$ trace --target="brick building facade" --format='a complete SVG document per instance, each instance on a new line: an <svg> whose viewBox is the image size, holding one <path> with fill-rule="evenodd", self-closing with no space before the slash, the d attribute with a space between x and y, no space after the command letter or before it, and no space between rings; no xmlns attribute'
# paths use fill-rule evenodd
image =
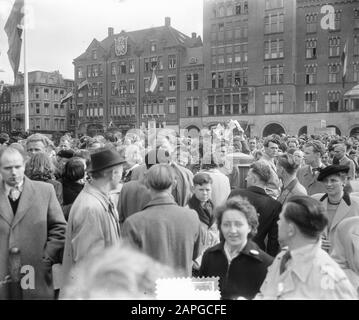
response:
<svg viewBox="0 0 359 320"><path fill-rule="evenodd" d="M0 132L4 132L9 133L11 130L11 96L9 88L9 86L2 83L0 83Z"/></svg>
<svg viewBox="0 0 359 320"><path fill-rule="evenodd" d="M183 81L190 70L197 67L201 70L200 63L202 59L191 59L191 53L198 55L196 48L202 48L202 39L195 34L190 37L171 27L170 18L166 18L164 26L129 32L123 31L115 35L113 28L109 28L107 37L101 41L94 39L85 52L74 60L76 89L75 94L78 113L79 133L91 135L102 132L112 127L125 131L137 127L147 127L148 123L155 121L157 127L163 127L172 128L178 131L181 115L187 101L182 94ZM150 91L151 79L154 75L158 78L155 90ZM201 98L199 87L196 91L196 98Z"/></svg>
<svg viewBox="0 0 359 320"><path fill-rule="evenodd" d="M52 72L36 71L28 72L29 94L29 128L30 132L38 132L46 134L63 133L68 131L67 124L67 114L68 104L61 104L61 99L65 96L68 91L72 90L73 84L72 80L64 79L58 71ZM23 74L19 74L14 85L10 86L11 100L11 131L24 131L25 126L24 105L24 81Z"/></svg>
<svg viewBox="0 0 359 320"><path fill-rule="evenodd" d="M200 119L183 119L182 126L187 128L196 126L198 129L231 119L237 119L250 135L260 136L275 132L280 133L284 132L294 135L312 131L315 121L325 120L327 125L335 128L338 133L347 135L359 128L359 118L357 104L346 103L346 94L359 82L359 2L350 0L334 1L308 0L255 0L251 1L237 0L205 0L204 4L203 19L204 88L203 115ZM329 30L323 28L322 21L328 13L321 8L328 4L333 8L334 28ZM344 87L342 82L343 64L341 57L347 42L347 70Z"/></svg>

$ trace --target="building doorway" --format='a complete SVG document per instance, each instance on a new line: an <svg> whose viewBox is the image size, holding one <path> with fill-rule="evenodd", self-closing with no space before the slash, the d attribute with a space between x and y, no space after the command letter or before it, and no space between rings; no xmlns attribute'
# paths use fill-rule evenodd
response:
<svg viewBox="0 0 359 320"><path fill-rule="evenodd" d="M300 136L304 134L307 134L307 126L304 126L300 128L298 134L298 136Z"/></svg>
<svg viewBox="0 0 359 320"><path fill-rule="evenodd" d="M198 137L200 133L200 129L196 126L192 125L187 127L188 132L188 136L192 138L196 138Z"/></svg>
<svg viewBox="0 0 359 320"><path fill-rule="evenodd" d="M285 133L285 132L284 128L280 125L276 123L271 123L264 128L263 133L263 137L266 137L273 134L281 135L281 134Z"/></svg>
<svg viewBox="0 0 359 320"><path fill-rule="evenodd" d="M359 126L355 126L357 127L352 128L350 132L350 136L357 137L359 136Z"/></svg>
<svg viewBox="0 0 359 320"><path fill-rule="evenodd" d="M341 135L341 132L339 128L334 125L330 125L326 127L329 128L335 128L335 131L337 135Z"/></svg>

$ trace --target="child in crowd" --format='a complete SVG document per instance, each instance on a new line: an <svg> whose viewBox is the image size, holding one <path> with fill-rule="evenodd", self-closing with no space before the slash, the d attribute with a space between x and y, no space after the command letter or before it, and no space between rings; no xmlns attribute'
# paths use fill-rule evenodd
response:
<svg viewBox="0 0 359 320"><path fill-rule="evenodd" d="M201 264L202 256L205 250L219 243L219 232L217 226L215 222L216 220L213 212L214 206L211 200L212 182L211 176L206 173L197 173L193 179L193 194L191 198L188 203L188 207L196 211L200 220L201 224L201 231L200 238L201 246L200 255L193 262L193 274L195 277L198 273Z"/></svg>

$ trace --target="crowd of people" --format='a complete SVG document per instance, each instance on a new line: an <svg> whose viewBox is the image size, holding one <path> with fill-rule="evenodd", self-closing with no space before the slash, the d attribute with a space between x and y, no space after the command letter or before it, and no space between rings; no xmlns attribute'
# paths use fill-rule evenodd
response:
<svg viewBox="0 0 359 320"><path fill-rule="evenodd" d="M123 135L119 132L89 137L74 138L68 133L55 142L38 132L25 138L0 133L0 299L110 299L124 298L132 299L155 298L156 279L173 277L218 277L222 299L359 299L359 180L359 138L353 137L304 135L300 136L276 135L260 138L245 136L243 130L219 131L204 130L197 138L168 131L146 131L136 130ZM31 282L31 272L25 275L19 265L32 267L35 275ZM26 287L18 279L25 276L30 278Z"/></svg>

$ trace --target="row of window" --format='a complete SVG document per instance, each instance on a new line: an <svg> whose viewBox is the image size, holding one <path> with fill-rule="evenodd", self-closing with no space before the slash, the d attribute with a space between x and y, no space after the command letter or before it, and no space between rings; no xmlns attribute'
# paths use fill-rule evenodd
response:
<svg viewBox="0 0 359 320"><path fill-rule="evenodd" d="M11 116L9 115L1 115L0 117L0 121L10 121Z"/></svg>
<svg viewBox="0 0 359 320"><path fill-rule="evenodd" d="M143 104L143 114L166 114L164 113L175 114L176 112L176 98L168 98L167 109L164 101L166 100L162 99L157 99L145 101ZM128 101L115 105L112 102L110 105L110 116L121 116L136 115L136 101ZM92 104L86 104L86 109L85 109L87 117L103 117L103 107L101 103L98 108L96 103ZM78 114L80 118L84 116L84 110L82 105L78 105Z"/></svg>
<svg viewBox="0 0 359 320"><path fill-rule="evenodd" d="M284 94L281 90L276 92L266 93L264 95L264 112L267 113L283 113L284 107Z"/></svg>
<svg viewBox="0 0 359 320"><path fill-rule="evenodd" d="M208 115L219 115L244 114L248 113L248 94L235 94L231 95L226 95L208 96ZM275 92L264 93L264 111L266 114L277 113L283 113L284 109L284 91L279 91ZM327 99L328 111L331 112L335 112L342 111L341 102L341 93L338 91L329 91ZM305 92L304 112L317 112L318 102L318 92ZM190 112L193 102L187 100L187 106L186 115L190 116L194 114Z"/></svg>
<svg viewBox="0 0 359 320"><path fill-rule="evenodd" d="M199 98L195 98L191 97L186 99L186 109L185 107L186 112L186 116L198 116L199 114Z"/></svg>
<svg viewBox="0 0 359 320"><path fill-rule="evenodd" d="M318 13L308 13L305 15L306 31L308 33L314 33L318 31L318 27L320 22ZM336 31L340 30L341 19L342 15L342 11L340 10L336 10L335 13L335 18L334 27ZM355 28L359 27L359 22L356 16L354 14L354 22Z"/></svg>
<svg viewBox="0 0 359 320"><path fill-rule="evenodd" d="M339 91L329 91L327 94L327 110L330 112L349 111L347 106L342 105L341 101L342 99L341 92ZM312 92L305 92L304 112L318 112L318 94L317 90Z"/></svg>
<svg viewBox="0 0 359 320"><path fill-rule="evenodd" d="M268 66L264 67L264 83L267 85L279 84L283 84L284 80L284 69L283 65L278 65L274 66Z"/></svg>
<svg viewBox="0 0 359 320"><path fill-rule="evenodd" d="M176 89L176 76L168 76L168 91L175 91ZM164 91L164 84L163 77L158 77L158 89L160 92ZM150 90L150 78L145 78L144 81L144 92L149 92Z"/></svg>
<svg viewBox="0 0 359 320"><path fill-rule="evenodd" d="M243 43L232 46L218 47L212 48L211 55L212 59L212 65L220 64L228 64L246 62L248 61L248 43ZM284 40L280 39L272 39L264 41L264 60L277 59L284 58Z"/></svg>
<svg viewBox="0 0 359 320"><path fill-rule="evenodd" d="M212 72L212 88L236 87L245 86L248 84L248 69L241 69L241 70L222 72Z"/></svg>
<svg viewBox="0 0 359 320"><path fill-rule="evenodd" d="M104 116L104 112L103 107L98 107L95 105L92 107L90 107L86 109L86 115L88 118L97 117L102 117Z"/></svg>
<svg viewBox="0 0 359 320"><path fill-rule="evenodd" d="M272 39L264 42L264 59L276 59L284 57L284 40L280 39ZM217 52L217 57L212 51L212 64L217 64L232 63L233 59L232 50L233 52L232 46L228 46L225 50L224 47L220 49L224 51L224 50L229 51L224 54L224 52ZM339 36L329 37L328 44L328 53L329 57L336 57L341 55L341 39ZM317 39L307 39L305 49L306 47L306 58L309 59L317 58ZM242 48L243 54L238 53L239 49L235 48L241 46L235 46L234 62L238 62L245 61L248 54L247 44L243 50ZM353 55L359 55L359 35L354 35L353 46ZM232 39L232 35L229 34L228 38L225 39L229 40ZM217 38L217 33L212 33L215 34Z"/></svg>
<svg viewBox="0 0 359 320"><path fill-rule="evenodd" d="M157 48L157 43L155 41L151 41L150 46L151 53L152 52L156 52ZM97 50L95 49L94 48L91 52L91 57L93 60L97 60L98 56L97 54Z"/></svg>
<svg viewBox="0 0 359 320"><path fill-rule="evenodd" d="M338 57L342 54L341 43L341 39L338 35L334 37L330 37L328 41L328 53L329 57ZM314 39L307 39L306 42L306 55L305 55L307 59L312 59L317 58L318 53L317 50L317 39L313 38ZM359 55L359 35L354 35L353 42L353 55Z"/></svg>
<svg viewBox="0 0 359 320"><path fill-rule="evenodd" d="M211 28L211 41L213 42L226 40L227 41L233 41L233 39L237 40L248 37L248 26L246 21L230 21L225 23L223 22L217 24L213 24Z"/></svg>
<svg viewBox="0 0 359 320"><path fill-rule="evenodd" d="M226 5L226 6L222 4L218 6L214 6L212 12L212 17L215 18L219 18L227 16L238 15L244 15L248 14L248 1L240 1L238 0L234 2Z"/></svg>
<svg viewBox="0 0 359 320"><path fill-rule="evenodd" d="M4 94L0 94L0 104L6 103L10 102L11 98L10 100L10 94L5 94L5 92L2 93ZM1 88L0 86L0 90L1 92Z"/></svg>
<svg viewBox="0 0 359 320"><path fill-rule="evenodd" d="M144 58L144 70L145 72L149 72L153 70L154 69L159 70L163 70L164 66L162 56L153 56L155 57ZM168 56L168 62L167 66L169 70L177 68L177 59L176 55L172 54Z"/></svg>
<svg viewBox="0 0 359 320"><path fill-rule="evenodd" d="M118 62L111 62L111 75L116 77L120 74L130 74L135 73L135 61L136 60L132 59L127 60L122 60ZM152 57L144 58L144 71L147 72L151 71L156 68L156 70L163 70L164 66L162 56L156 56ZM103 68L102 64L93 64L87 66L87 78L102 76L103 74ZM170 54L172 55L168 55L168 69L175 69L177 66L177 60L176 55ZM82 66L77 66L77 78L81 79L85 78L84 67Z"/></svg>
<svg viewBox="0 0 359 320"><path fill-rule="evenodd" d="M165 104L163 99L153 100L148 100L143 103L143 114L175 114L177 111L176 98L172 97L167 99L167 104Z"/></svg>
<svg viewBox="0 0 359 320"><path fill-rule="evenodd" d="M244 93L244 94L220 95L212 96L208 96L208 106L207 115L220 115L243 114L248 114L248 94ZM206 114L206 109L205 112Z"/></svg>
<svg viewBox="0 0 359 320"><path fill-rule="evenodd" d="M216 47L212 48L211 52L212 60L212 65L220 64L228 64L246 62L248 61L248 44L246 43L236 45L232 46L220 47Z"/></svg>
<svg viewBox="0 0 359 320"><path fill-rule="evenodd" d="M50 115L50 109L52 109L54 115L65 116L65 110L64 105L60 104L54 104L53 103L53 108L51 108L52 105L49 103L43 103L45 104L38 103L32 104L34 103L30 103L30 112L31 114L35 114Z"/></svg>
<svg viewBox="0 0 359 320"><path fill-rule="evenodd" d="M29 91L29 98L32 100L39 99L59 101L64 95L65 91L61 89L45 88L39 89L41 88L31 88ZM24 95L23 91L14 91L12 95L12 102L19 102L24 101Z"/></svg>
<svg viewBox="0 0 359 320"><path fill-rule="evenodd" d="M119 105L115 105L111 104L110 107L110 116L114 117L123 116L131 116L136 115L136 101L127 101L125 102L127 103L123 102Z"/></svg>
<svg viewBox="0 0 359 320"><path fill-rule="evenodd" d="M342 71L341 73L342 66L341 68L341 63L337 62L339 63L332 63L328 65L328 82L330 83L334 83L339 82L341 81ZM317 65L309 65L305 66L305 84L316 84L317 80ZM357 62L353 64L353 81L358 83L359 79L359 62Z"/></svg>
<svg viewBox="0 0 359 320"><path fill-rule="evenodd" d="M70 114L69 123L70 126L75 126L76 124L76 119L75 114Z"/></svg>
<svg viewBox="0 0 359 320"><path fill-rule="evenodd" d="M284 32L284 13L282 12L277 12L273 13L270 13L264 16L264 33L267 34Z"/></svg>
<svg viewBox="0 0 359 320"><path fill-rule="evenodd" d="M47 130L58 131L56 130L64 131L65 129L65 119L55 119L45 118L43 119L39 118L33 119L35 118L30 118L30 128L33 130ZM15 124L16 120L14 118L12 119Z"/></svg>
<svg viewBox="0 0 359 320"><path fill-rule="evenodd" d="M128 93L135 94L136 92L135 80L131 80L127 81L125 80L121 80L118 82L111 82L111 95L115 96L116 95L123 96ZM199 86L199 76L198 72L193 74L186 74L186 90L191 91L198 90ZM91 83L91 85L87 92L88 97L94 97L94 98L103 96L103 83ZM168 76L168 90L172 91L176 90L176 76ZM164 84L163 77L157 77L159 91L164 91ZM150 78L144 78L144 91L147 92L149 91L150 82ZM83 91L78 92L78 97L83 97Z"/></svg>
<svg viewBox="0 0 359 320"><path fill-rule="evenodd" d="M239 45L212 48L211 52L212 60L212 65L221 64L227 64L245 62L248 60L248 43L238 44ZM280 39L272 39L264 41L264 60L284 58L284 40ZM340 56L342 52L341 47L341 37L330 37L328 41L328 51L329 57L336 57ZM305 57L308 59L312 59L317 58L317 39L307 39L305 45L305 51L306 49ZM359 55L359 35L355 35L353 39L353 55Z"/></svg>
<svg viewBox="0 0 359 320"><path fill-rule="evenodd" d="M4 104L0 105L0 113L6 112L10 112L11 106L10 108L10 104Z"/></svg>

